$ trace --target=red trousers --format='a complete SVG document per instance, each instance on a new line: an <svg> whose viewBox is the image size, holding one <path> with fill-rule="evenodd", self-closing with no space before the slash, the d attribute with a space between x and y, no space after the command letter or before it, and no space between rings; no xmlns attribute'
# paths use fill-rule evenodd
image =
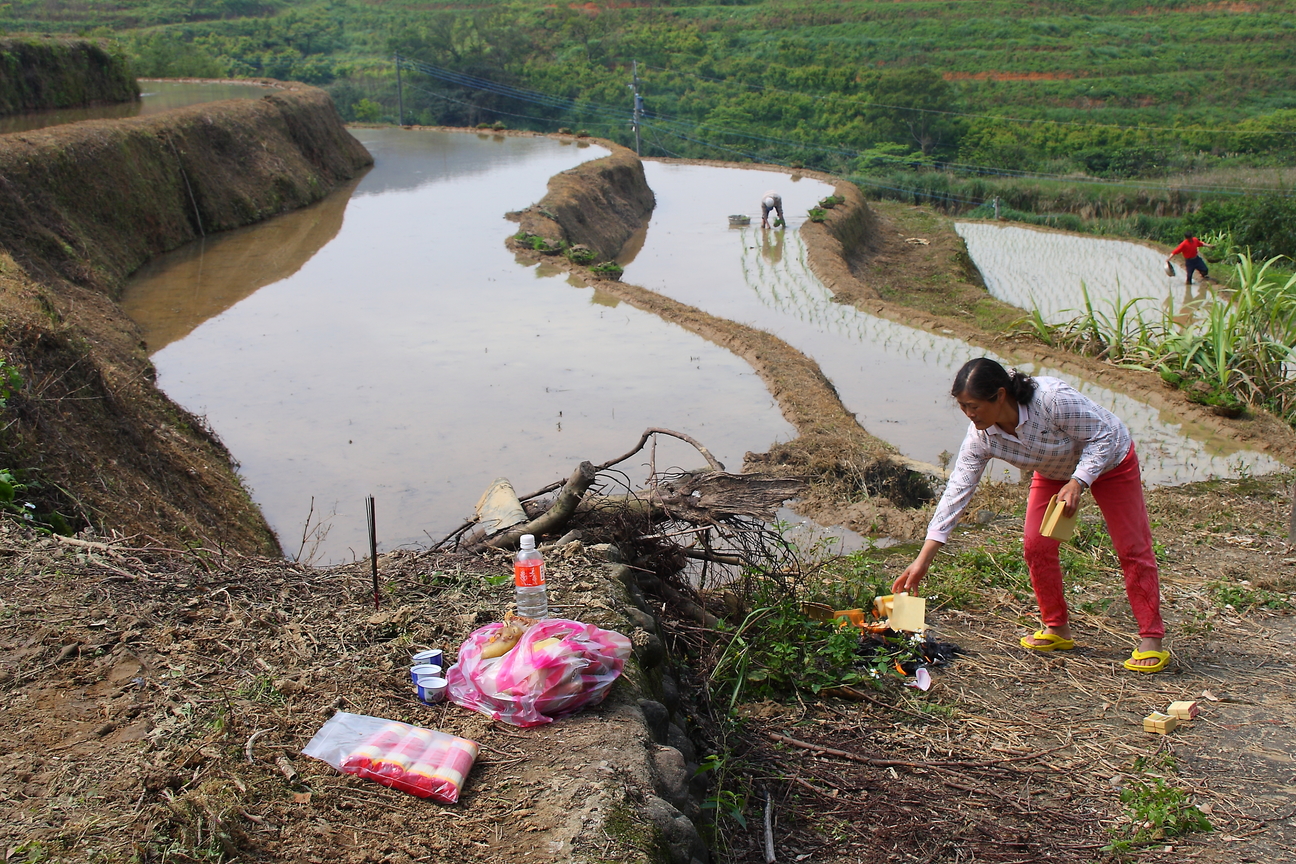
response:
<svg viewBox="0 0 1296 864"><path fill-rule="evenodd" d="M1137 457L1132 447L1120 465L1097 478L1089 490L1103 515L1123 570L1127 595L1142 638L1162 638L1165 633L1159 602L1159 579ZM1049 500L1068 482L1047 479L1035 472L1030 489L1024 531L1024 555L1045 626L1057 628L1068 625L1068 610L1064 593L1058 541L1042 536L1039 531Z"/></svg>

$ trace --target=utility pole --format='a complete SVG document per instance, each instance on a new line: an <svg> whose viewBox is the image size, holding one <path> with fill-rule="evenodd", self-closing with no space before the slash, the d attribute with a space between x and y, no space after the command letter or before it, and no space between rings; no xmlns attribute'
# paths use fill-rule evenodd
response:
<svg viewBox="0 0 1296 864"><path fill-rule="evenodd" d="M640 129L643 106L643 101L639 90L640 80L637 74L637 61L632 61L632 82L631 87L633 94L633 119L631 125L635 135L636 154L641 156L641 133Z"/></svg>
<svg viewBox="0 0 1296 864"><path fill-rule="evenodd" d="M403 91L401 73L401 64L399 54L395 53L395 60L396 74L398 86L398 126L403 126Z"/></svg>

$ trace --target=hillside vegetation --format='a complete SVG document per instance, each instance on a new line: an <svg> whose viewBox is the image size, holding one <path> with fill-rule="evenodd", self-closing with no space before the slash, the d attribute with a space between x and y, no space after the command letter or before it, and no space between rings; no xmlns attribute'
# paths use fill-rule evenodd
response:
<svg viewBox="0 0 1296 864"><path fill-rule="evenodd" d="M958 212L984 207L997 196L1012 216L1169 240L1206 198L1217 201L1212 223L1296 217L1287 195L1296 143L1296 1L1206 2L1167 0L830 2L819 0L739 0L709 4L678 0L554 4L536 1L443 3L261 0L197 0L193 2L88 0L52 6L41 0L15 0L2 24L10 29L112 33L121 37L140 76L269 76L325 85L348 120L397 120L394 53L404 56L404 122L456 125L498 124L539 130L584 129L631 145L631 62L637 60L644 105L641 145L645 155L748 159L817 168L849 176L872 194L933 202ZM1296 252L1283 243L1255 237L1264 252ZM1256 192L1267 199L1263 219L1253 213Z"/></svg>
<svg viewBox="0 0 1296 864"><path fill-rule="evenodd" d="M128 102L139 98L139 92L118 45L97 43L85 40L39 39L0 39L0 116L46 109L76 107L97 103Z"/></svg>

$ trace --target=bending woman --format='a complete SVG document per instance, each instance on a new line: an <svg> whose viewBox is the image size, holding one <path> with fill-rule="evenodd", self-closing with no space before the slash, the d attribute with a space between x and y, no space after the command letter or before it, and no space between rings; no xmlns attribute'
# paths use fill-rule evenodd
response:
<svg viewBox="0 0 1296 864"><path fill-rule="evenodd" d="M917 558L894 582L894 591L913 591L927 572L936 552L944 545L971 498L990 458L998 458L1022 470L1033 469L1024 530L1024 551L1044 628L1020 640L1023 647L1041 652L1074 649L1063 588L1058 541L1039 534L1049 499L1056 493L1067 517L1078 511L1084 491L1091 491L1103 514L1123 570L1128 598L1142 639L1124 666L1135 672L1158 672L1167 665L1170 653L1161 649L1165 632L1160 613L1158 574L1138 462L1128 428L1114 415L1057 378L1032 378L1014 370L1011 374L995 361L983 357L967 362L956 375L951 393L971 422L947 486L929 526L926 540Z"/></svg>

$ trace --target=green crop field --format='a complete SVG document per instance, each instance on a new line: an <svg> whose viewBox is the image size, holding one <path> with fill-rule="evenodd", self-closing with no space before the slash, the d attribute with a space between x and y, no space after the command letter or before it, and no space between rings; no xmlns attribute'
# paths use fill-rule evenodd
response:
<svg viewBox="0 0 1296 864"><path fill-rule="evenodd" d="M123 40L140 76L266 76L307 81L328 88L348 120L396 122L398 109L394 54L402 56L404 123L584 130L631 144L631 64L636 62L644 101L640 143L644 154L768 161L830 170L850 176L873 194L920 200L965 212L997 197L1013 212L1052 219L1062 213L1105 230L1162 237L1181 229L1181 218L1210 201L1214 220L1240 218L1253 199L1277 197L1279 210L1296 217L1287 195L1296 154L1296 0L1203 3L1184 0L885 0L739 0L729 3L641 0L554 4L535 0L442 3L261 0L79 0L14 0L0 9L0 26L9 31L111 35Z"/></svg>

